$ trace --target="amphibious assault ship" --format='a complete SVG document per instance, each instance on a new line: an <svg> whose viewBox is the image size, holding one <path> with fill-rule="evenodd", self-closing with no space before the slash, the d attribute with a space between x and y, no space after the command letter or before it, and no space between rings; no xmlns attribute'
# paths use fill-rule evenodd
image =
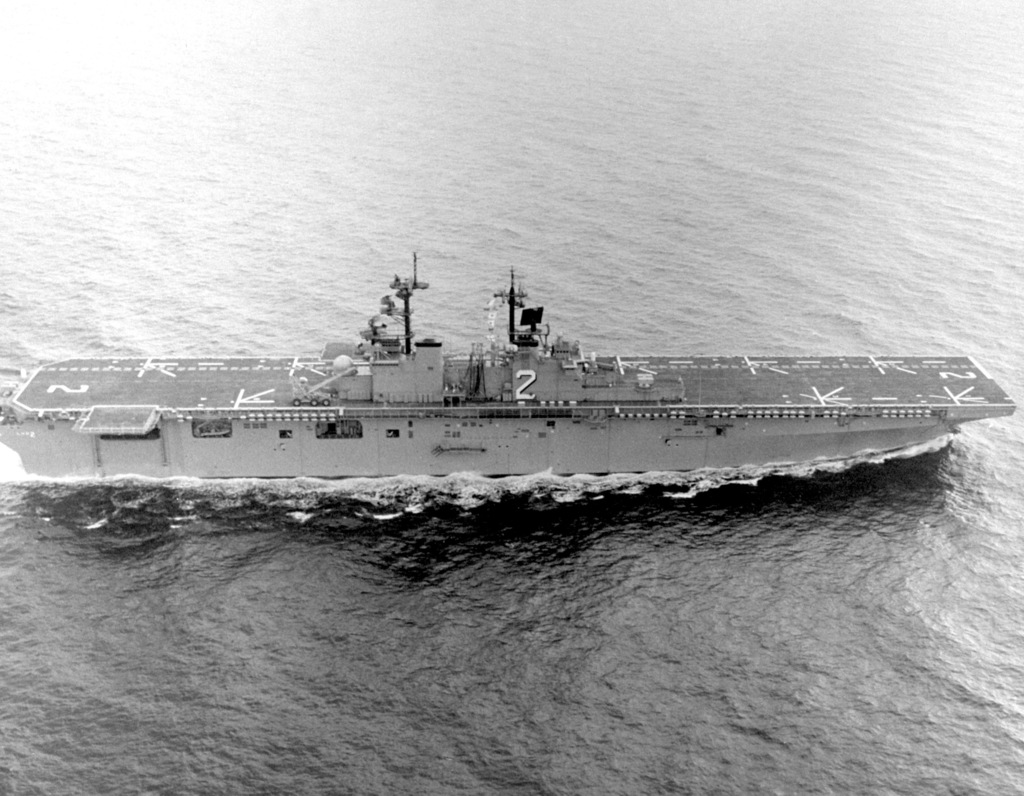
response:
<svg viewBox="0 0 1024 796"><path fill-rule="evenodd" d="M397 277L356 343L327 343L318 356L109 358L62 360L28 372L10 370L0 398L0 442L18 454L26 473L50 476L337 477L472 472L493 476L550 471L558 474L693 470L843 458L866 452L900 449L948 434L964 422L1013 414L1015 404L972 358L960 356L740 357L598 355L585 352L577 340L551 334L540 307L529 306L513 272L510 286L493 294L488 305L491 333L465 353L447 353L439 340L413 335L411 299L415 291L429 287L417 278L415 254L412 279Z"/></svg>

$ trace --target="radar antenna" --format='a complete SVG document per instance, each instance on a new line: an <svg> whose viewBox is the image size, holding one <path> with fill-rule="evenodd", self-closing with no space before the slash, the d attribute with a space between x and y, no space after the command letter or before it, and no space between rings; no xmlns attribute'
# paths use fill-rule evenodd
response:
<svg viewBox="0 0 1024 796"><path fill-rule="evenodd" d="M538 346L537 328L543 317L543 307L527 309L525 302L528 295L520 282L517 290L514 268L510 268L510 287L507 291L503 290L495 293L495 297L505 300L509 307L508 330L508 337L511 344L522 346ZM523 315L518 325L516 321L516 309L523 309ZM530 326L529 333L518 330L516 326Z"/></svg>
<svg viewBox="0 0 1024 796"><path fill-rule="evenodd" d="M507 304L509 309L508 328L508 337L510 343L516 343L517 339L515 314L516 310L525 306L523 302L527 295L520 285L519 291L516 290L514 267L510 268L510 288L507 290L501 290L495 293L493 297L503 299Z"/></svg>
<svg viewBox="0 0 1024 796"><path fill-rule="evenodd" d="M411 323L412 310L410 306L410 301L414 290L429 288L429 282L419 282L417 272L417 255L414 251L413 256L414 273L412 279L402 279L396 274L390 286L396 292L396 296L403 301L403 310L400 314L404 320L404 354L411 355L413 334Z"/></svg>

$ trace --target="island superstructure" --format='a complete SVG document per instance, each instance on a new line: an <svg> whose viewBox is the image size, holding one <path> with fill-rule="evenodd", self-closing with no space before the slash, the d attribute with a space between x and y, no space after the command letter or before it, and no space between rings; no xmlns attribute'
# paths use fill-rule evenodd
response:
<svg viewBox="0 0 1024 796"><path fill-rule="evenodd" d="M10 371L0 399L0 442L17 453L27 473L49 476L337 477L472 472L493 476L549 471L559 474L694 470L842 458L865 452L900 449L953 432L964 422L1012 414L1016 405L976 361L967 356L600 356L585 352L577 340L551 334L540 307L530 307L516 280L490 298L491 317L508 314L504 327L462 354L446 353L441 341L413 334L411 298L427 284L417 280L415 258L413 278L395 280L356 343L328 343L318 356L89 358L61 360L27 372Z"/></svg>

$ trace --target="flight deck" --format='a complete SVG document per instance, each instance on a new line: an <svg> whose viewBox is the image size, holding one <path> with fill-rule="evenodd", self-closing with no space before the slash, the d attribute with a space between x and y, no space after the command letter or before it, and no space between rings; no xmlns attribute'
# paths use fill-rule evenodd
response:
<svg viewBox="0 0 1024 796"><path fill-rule="evenodd" d="M885 357L626 357L598 357L593 364L622 373L647 374L657 378L676 377L682 380L684 397L680 403L690 406L852 407L897 405L1013 407L1012 399L970 357ZM314 382L331 377L330 364L313 357L235 357L70 359L39 367L14 399L26 411L76 411L98 406L152 406L175 409L223 409L240 410L291 406L293 399L293 383L296 378Z"/></svg>

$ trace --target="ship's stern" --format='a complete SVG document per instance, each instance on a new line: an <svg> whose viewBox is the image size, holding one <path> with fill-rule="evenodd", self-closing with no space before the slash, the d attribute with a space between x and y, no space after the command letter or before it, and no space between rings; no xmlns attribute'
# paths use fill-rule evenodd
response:
<svg viewBox="0 0 1024 796"><path fill-rule="evenodd" d="M21 422L15 408L14 399L29 377L23 369L0 367L0 478L12 475L24 475L25 471L19 454L15 446L10 445L15 439L14 428Z"/></svg>

